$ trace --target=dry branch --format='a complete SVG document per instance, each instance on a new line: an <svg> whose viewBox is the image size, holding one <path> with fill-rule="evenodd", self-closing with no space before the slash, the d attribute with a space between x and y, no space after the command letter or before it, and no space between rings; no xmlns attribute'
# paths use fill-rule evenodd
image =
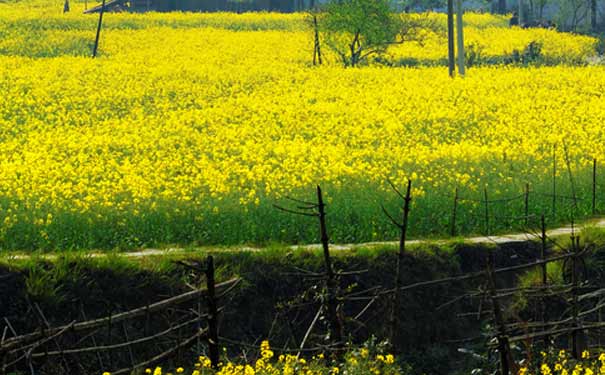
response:
<svg viewBox="0 0 605 375"><path fill-rule="evenodd" d="M200 330L194 335L169 350L162 353L146 361L140 363L130 368L126 368L110 372L114 375L129 374L134 371L138 369L143 367L147 367L164 359L171 356L178 351L190 345L200 337L206 335L206 330Z"/></svg>
<svg viewBox="0 0 605 375"><path fill-rule="evenodd" d="M166 335L176 330L184 327L198 321L198 318L195 318L153 335L138 339L122 343L110 345L105 345L75 349L69 349L61 351L56 351L41 353L36 353L32 354L32 358L38 358L48 356L55 356L63 354L80 354L89 352L104 351L119 349L130 346L147 342Z"/></svg>
<svg viewBox="0 0 605 375"><path fill-rule="evenodd" d="M95 319L66 326L62 326L46 330L42 332L35 332L8 339L4 343L0 349L0 353L5 352L16 347L22 343L32 341L48 335L52 335L66 328L70 328L75 332L91 329L106 325L111 321L113 324L133 318L160 311L169 306L190 301L206 294L208 289L200 289L192 291L151 304L147 306L138 308L125 312L116 314L109 317ZM231 287L239 283L241 279L237 278L232 279L216 285L217 288Z"/></svg>

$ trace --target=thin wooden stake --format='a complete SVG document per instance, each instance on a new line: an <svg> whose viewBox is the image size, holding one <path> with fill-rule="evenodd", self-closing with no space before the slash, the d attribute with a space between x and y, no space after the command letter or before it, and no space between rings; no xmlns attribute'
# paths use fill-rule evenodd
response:
<svg viewBox="0 0 605 375"><path fill-rule="evenodd" d="M569 179L571 187L572 199L573 197L574 210L573 215L578 208L577 200L577 197L575 185L573 175L571 168L571 162L569 156L569 151L567 146L565 142L564 141L563 147L564 145L564 156Z"/></svg>
<svg viewBox="0 0 605 375"><path fill-rule="evenodd" d="M593 164L592 185L592 215L596 215L596 190L597 170L597 160L595 157L593 160Z"/></svg>
<svg viewBox="0 0 605 375"><path fill-rule="evenodd" d="M458 195L458 187L455 188L454 196L454 200L452 213L451 222L450 232L451 236L455 236L456 234L456 227L457 209L459 196Z"/></svg>
<svg viewBox="0 0 605 375"><path fill-rule="evenodd" d="M127 346L130 362L132 367L135 367L135 362L131 344ZM122 325L124 336L127 342L130 342L129 336L127 330L127 328L125 322L122 322Z"/></svg>
<svg viewBox="0 0 605 375"><path fill-rule="evenodd" d="M403 265L405 253L405 246L407 234L408 220L411 198L411 180L408 180L406 194L404 200L403 213L399 245L395 284L395 289L393 295L393 303L391 309L391 344L395 346L398 341L398 317L400 309L400 288L403 283Z"/></svg>
<svg viewBox="0 0 605 375"><path fill-rule="evenodd" d="M104 369L104 366L101 354L100 355L99 351L95 351L95 354L99 363L100 369ZM84 310L84 306L82 302L80 300L80 309L82 317L86 322L88 320ZM92 342L94 347L98 347L97 342L94 335L91 336L91 340Z"/></svg>
<svg viewBox="0 0 605 375"><path fill-rule="evenodd" d="M342 323L338 315L337 287L337 283L333 269L329 249L329 239L327 231L326 220L325 206L320 186L317 186L317 194L321 241L323 250L326 269L326 274L327 278L326 282L327 294L327 309L330 326L330 340L338 346L342 346L343 330Z"/></svg>
<svg viewBox="0 0 605 375"><path fill-rule="evenodd" d="M498 347L500 358L500 375L510 375L511 372L512 356L505 323L502 313L499 301L497 297L496 285L494 273L494 266L493 253L488 254L488 264L486 273L491 302L492 302L494 319L497 330L497 335Z"/></svg>
<svg viewBox="0 0 605 375"><path fill-rule="evenodd" d="M214 265L213 256L207 256L207 267L206 271L207 287L208 292L207 296L208 312L209 315L208 320L209 330L208 334L209 352L211 364L214 369L218 369L218 365L220 361L219 355L218 332L218 316L215 291Z"/></svg>
<svg viewBox="0 0 605 375"><path fill-rule="evenodd" d="M489 218L489 203L488 198L487 187L484 187L484 198L485 214L485 218L484 216L485 222L485 232L488 237L490 233Z"/></svg>
<svg viewBox="0 0 605 375"><path fill-rule="evenodd" d="M541 240L541 244L540 261L543 261L546 257L546 253L547 243L545 217L544 213L542 213L541 218L541 234L540 238ZM546 324L547 321L546 296L541 297L541 321ZM546 287L548 283L547 276L547 263L542 263L541 267L542 285L544 287ZM550 344L550 339L547 334L544 338L545 345L548 347Z"/></svg>
<svg viewBox="0 0 605 375"><path fill-rule="evenodd" d="M92 57L95 58L97 57L97 54L100 37L101 30L102 26L102 22L105 9L105 6L106 0L102 0L102 4L100 12L98 25L96 33L95 44L94 43L93 53Z"/></svg>
<svg viewBox="0 0 605 375"><path fill-rule="evenodd" d="M110 307L110 309L108 323L108 333L109 341L111 344L112 340L112 311ZM109 360L109 367L112 368L113 368L113 356L111 351L108 352Z"/></svg>
<svg viewBox="0 0 605 375"><path fill-rule="evenodd" d="M553 167L552 172L552 212L553 218L556 218L556 175L557 171L556 154L556 145L557 144L553 145L553 154L552 163Z"/></svg>
<svg viewBox="0 0 605 375"><path fill-rule="evenodd" d="M580 282L579 277L579 268L578 258L580 257L579 252L579 237L572 233L571 238L571 250L573 255L571 259L572 263L571 275L572 279L572 317L573 325L575 329L571 331L572 351L573 358L581 359L582 353L585 349L585 341L584 334L581 328L581 323L579 319L580 311L579 305L578 288Z"/></svg>
<svg viewBox="0 0 605 375"><path fill-rule="evenodd" d="M529 200L530 188L529 183L526 183L525 187L524 196L524 218L525 226L527 226L529 222Z"/></svg>
<svg viewBox="0 0 605 375"><path fill-rule="evenodd" d="M319 64L320 66L322 63L321 47L320 44L319 31L317 19L317 17L314 13L313 17L314 35L314 48L313 65Z"/></svg>

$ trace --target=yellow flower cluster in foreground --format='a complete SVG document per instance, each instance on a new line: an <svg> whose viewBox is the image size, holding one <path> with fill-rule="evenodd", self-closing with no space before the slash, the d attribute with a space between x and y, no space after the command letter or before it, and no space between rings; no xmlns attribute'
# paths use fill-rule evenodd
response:
<svg viewBox="0 0 605 375"><path fill-rule="evenodd" d="M230 361L220 364L216 370L212 368L210 358L201 355L189 371L179 366L173 371L166 371L161 366L145 369L145 374L160 375L186 374L197 375L324 375L346 374L353 375L401 375L401 371L395 363L395 357L390 354L381 354L364 347L359 350L347 352L341 362L335 362L328 360L324 354L317 355L308 360L294 355L279 355L276 359L271 349L268 340L261 343L260 357L252 363L244 364L238 364ZM108 371L102 375L112 375Z"/></svg>
<svg viewBox="0 0 605 375"><path fill-rule="evenodd" d="M588 350L582 351L581 359L575 360L564 350L560 350L558 354L541 352L541 362L534 371L526 366L519 368L518 375L600 375L605 374L605 353L591 354Z"/></svg>
<svg viewBox="0 0 605 375"><path fill-rule="evenodd" d="M360 69L344 69L336 63L311 67L312 41L300 15L107 14L98 59L88 58L96 17L72 13L63 16L35 2L30 5L0 4L0 27L9 37L0 38L0 221L0 243L12 228L20 228L18 238L38 238L33 246L43 246L44 238L73 238L84 231L75 227L49 234L48 228L61 220L67 226L64 214L85 215L91 227L107 212L120 213L116 231L143 232L148 226L144 215L160 210L166 223L184 206L192 213L188 220L202 220L199 212L222 212L227 202L257 205L320 183L335 187L383 184L387 177L399 184L412 177L417 197L428 189L461 185L478 192L488 175L503 184L519 183L546 175L553 146L566 142L575 168L583 168L594 157L605 156L604 68L563 66L538 68L486 67L470 69L465 79L450 79L444 67L410 68L365 67ZM547 56L586 56L596 40L547 30L502 29L503 17L469 14L468 40L487 44L494 55L523 47L529 40L541 40ZM417 43L393 52L400 55L446 55L437 36L422 49ZM45 58L31 57L37 47ZM140 227L129 223L130 218L139 218ZM253 24L263 25L260 31L250 29Z"/></svg>

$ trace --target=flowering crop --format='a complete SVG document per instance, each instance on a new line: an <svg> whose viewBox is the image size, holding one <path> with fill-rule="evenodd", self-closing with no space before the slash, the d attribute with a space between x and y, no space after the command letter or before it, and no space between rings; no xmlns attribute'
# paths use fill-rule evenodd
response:
<svg viewBox="0 0 605 375"><path fill-rule="evenodd" d="M560 350L558 354L549 352L541 352L541 359L539 364L535 366L523 366L518 370L518 375L590 375L605 374L605 353L591 353L587 350L583 351L580 359L575 360L564 350Z"/></svg>
<svg viewBox="0 0 605 375"><path fill-rule="evenodd" d="M101 58L89 59L96 18L74 13L66 15L54 14L38 2L0 4L0 218L0 247L11 248L129 247L171 242L226 243L269 240L314 241L314 232L272 210L271 204L285 195L298 195L318 183L329 186L331 209L342 213L333 233L336 241L382 240L393 235L376 208L376 200L388 201L384 181L389 178L401 185L408 177L414 180L416 203L416 233L436 233L435 218L443 222L445 205L428 194L433 191L450 193L455 185L464 186L469 194L478 194L487 182L494 196L514 192L528 181L539 185L549 171L552 146L567 144L575 172L584 172L593 158L605 156L604 109L605 68L599 67L560 66L539 68L485 67L471 69L464 79L449 79L444 68L388 68L380 65L346 70L334 63L311 68L312 44L301 15L157 14L108 14L101 40ZM576 60L588 54L595 39L542 30L511 30L498 27L505 18L470 14L469 40L490 40L490 54L505 54L531 40L541 40L546 57ZM438 36L424 48L404 45L393 54L435 59L446 54ZM562 153L557 154L559 165L564 165ZM471 221L468 230L477 230Z"/></svg>
<svg viewBox="0 0 605 375"><path fill-rule="evenodd" d="M210 358L201 355L190 371L178 366L174 371L167 371L161 367L149 368L145 370L145 374L162 375L182 374L201 375L321 375L347 374L352 375L400 375L405 374L395 362L394 356L390 354L384 354L364 347L359 350L349 351L340 362L334 361L321 354L314 356L308 360L294 355L283 355L275 356L269 345L268 341L262 341L260 357L253 363L238 364L230 361L220 364L217 369L212 369ZM108 371L102 375L111 375Z"/></svg>

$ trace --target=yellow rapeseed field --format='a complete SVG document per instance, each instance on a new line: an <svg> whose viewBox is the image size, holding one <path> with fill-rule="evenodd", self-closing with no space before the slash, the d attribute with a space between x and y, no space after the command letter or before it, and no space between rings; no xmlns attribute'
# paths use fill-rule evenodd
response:
<svg viewBox="0 0 605 375"><path fill-rule="evenodd" d="M327 186L334 209L343 208L342 222L335 222L335 240L387 239L394 234L383 221L374 200L388 200L387 177L399 184L413 178L417 203L417 233L438 233L448 228L435 228L434 217L445 220L447 209L431 192L450 193L457 184L469 194L480 194L486 182L495 196L516 192L527 182L548 187L553 147L557 147L560 183L566 182L563 149L566 145L574 172L581 175L595 158L605 157L605 67L582 65L595 51L596 39L548 30L508 29L506 18L468 13L467 42L479 47L485 56L505 56L535 40L541 43L545 60L558 63L549 67L485 66L471 68L465 78L450 79L440 62L447 54L443 35L432 31L423 43L409 42L389 51L390 58L423 61L436 66L405 68L375 64L346 70L330 54L322 67L312 67L312 36L305 26L304 15L250 14L106 14L98 60L89 58L97 17L80 14L82 4L74 3L70 14L62 15L60 7L38 2L0 4L0 245L5 248L125 247L171 242L314 241L313 230L300 229L304 219L287 218L271 209L271 204L287 195L299 195L319 183ZM469 221L468 231L477 230L479 224ZM355 198L366 202L355 212ZM445 22L441 15L422 16Z"/></svg>

